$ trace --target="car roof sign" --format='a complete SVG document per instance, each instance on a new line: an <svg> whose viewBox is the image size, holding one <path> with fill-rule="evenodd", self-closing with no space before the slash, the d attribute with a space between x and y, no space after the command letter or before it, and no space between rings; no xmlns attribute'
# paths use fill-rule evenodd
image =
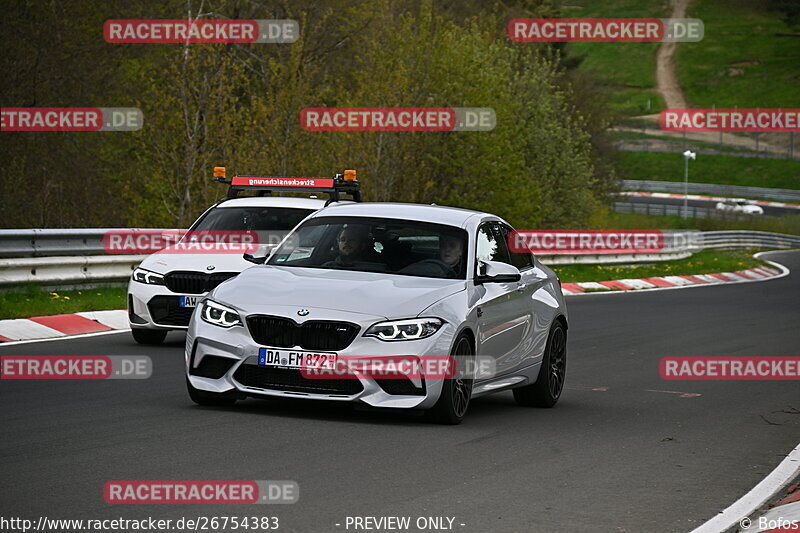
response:
<svg viewBox="0 0 800 533"><path fill-rule="evenodd" d="M274 192L321 192L329 194L330 198L325 205L342 200L341 195L346 193L354 202L361 202L362 198L360 188L360 184L356 178L356 170L346 170L341 174L337 174L332 177L304 177L282 176L233 176L230 180L226 179L226 167L214 167L214 174L213 181L228 184L228 198L237 198L240 192L248 190L256 191L259 197Z"/></svg>

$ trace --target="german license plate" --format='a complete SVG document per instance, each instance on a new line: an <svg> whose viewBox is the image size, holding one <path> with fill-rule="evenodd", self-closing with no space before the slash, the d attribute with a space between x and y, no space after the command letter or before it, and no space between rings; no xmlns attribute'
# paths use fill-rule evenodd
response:
<svg viewBox="0 0 800 533"><path fill-rule="evenodd" d="M191 308L196 307L199 299L202 298L199 296L180 296L180 307Z"/></svg>
<svg viewBox="0 0 800 533"><path fill-rule="evenodd" d="M260 348L259 353L258 364L264 366L271 366L289 368L302 368L334 369L336 361L337 354L333 353L327 353L296 351L284 349L264 348Z"/></svg>

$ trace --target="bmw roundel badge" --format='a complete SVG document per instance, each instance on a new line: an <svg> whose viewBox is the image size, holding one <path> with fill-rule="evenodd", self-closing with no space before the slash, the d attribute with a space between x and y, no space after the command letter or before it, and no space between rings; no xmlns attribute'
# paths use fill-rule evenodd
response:
<svg viewBox="0 0 800 533"><path fill-rule="evenodd" d="M309 314L309 310L307 309L299 309L298 308L297 313L299 316L306 316Z"/></svg>

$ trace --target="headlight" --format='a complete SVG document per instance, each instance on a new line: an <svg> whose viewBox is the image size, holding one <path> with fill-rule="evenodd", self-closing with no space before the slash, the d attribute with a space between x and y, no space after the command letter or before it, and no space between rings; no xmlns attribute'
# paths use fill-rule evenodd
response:
<svg viewBox="0 0 800 533"><path fill-rule="evenodd" d="M147 270L140 268L136 268L131 276L133 280L141 283L159 285L165 285L164 276L160 274Z"/></svg>
<svg viewBox="0 0 800 533"><path fill-rule="evenodd" d="M364 336L372 336L384 341L394 341L415 340L425 338L434 334L443 324L442 320L435 318L419 318L415 319L398 320L382 322L373 325L365 332Z"/></svg>
<svg viewBox="0 0 800 533"><path fill-rule="evenodd" d="M229 328L235 326L242 326L241 320L237 312L233 309L208 299L203 302L203 307L201 313L201 318L208 323L225 328Z"/></svg>

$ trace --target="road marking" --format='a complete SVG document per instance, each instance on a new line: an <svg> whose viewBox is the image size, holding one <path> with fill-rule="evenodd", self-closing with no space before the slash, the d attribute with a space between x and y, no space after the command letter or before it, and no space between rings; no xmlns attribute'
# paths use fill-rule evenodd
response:
<svg viewBox="0 0 800 533"><path fill-rule="evenodd" d="M722 533L737 524L743 518L755 512L791 481L796 476L800 473L800 444L798 444L771 473L733 504L691 532L692 533Z"/></svg>
<svg viewBox="0 0 800 533"><path fill-rule="evenodd" d="M703 395L699 393L691 393L676 391L661 390L657 390L645 389L646 392L651 392L662 393L673 394L677 395L681 398L688 398L699 397Z"/></svg>

